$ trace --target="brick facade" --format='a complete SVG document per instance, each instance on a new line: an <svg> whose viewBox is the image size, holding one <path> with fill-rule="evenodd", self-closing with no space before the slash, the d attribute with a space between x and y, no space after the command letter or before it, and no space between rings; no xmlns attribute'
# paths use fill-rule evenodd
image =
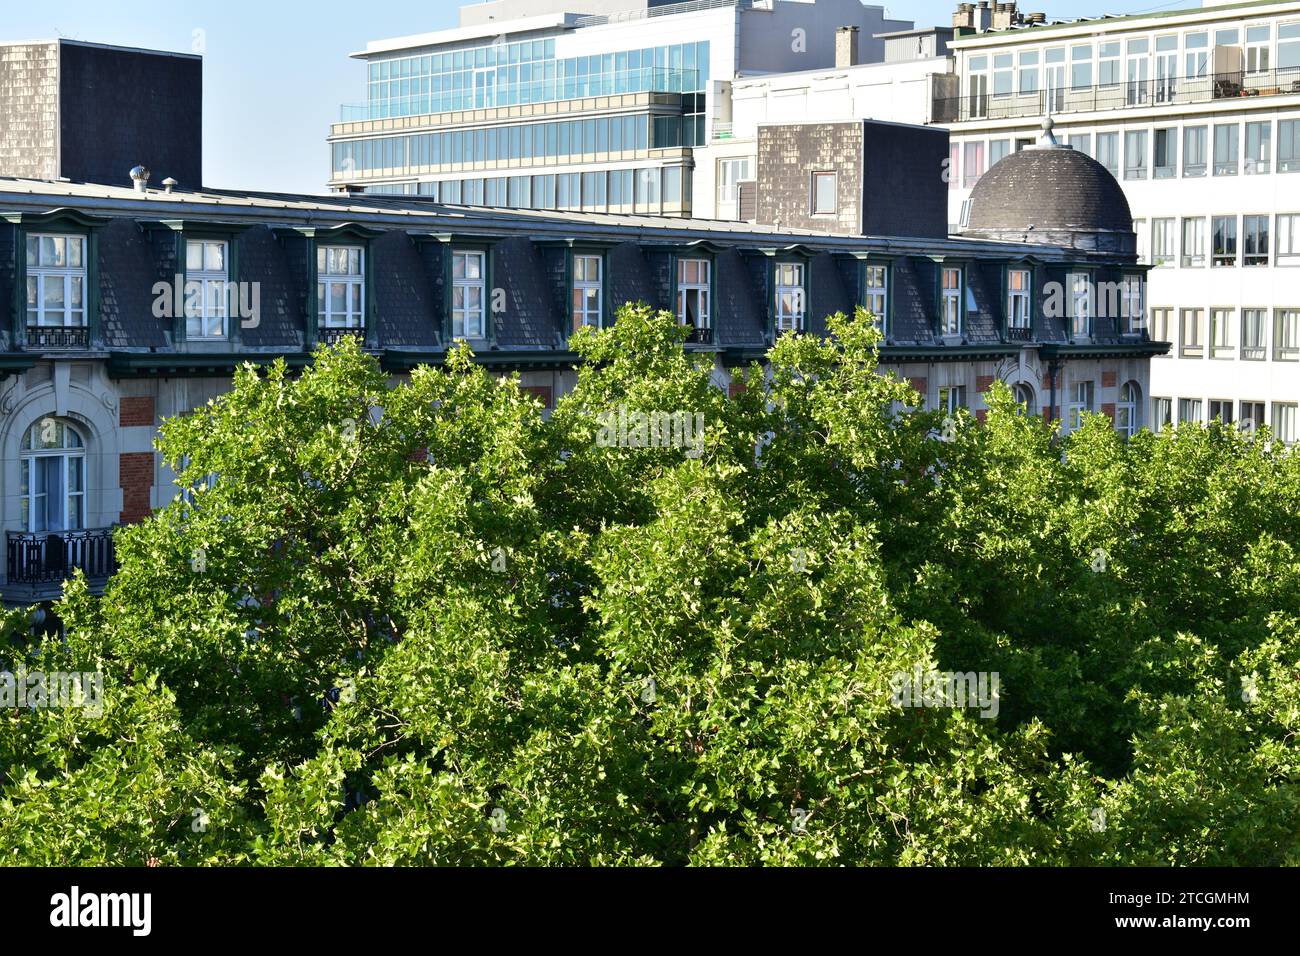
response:
<svg viewBox="0 0 1300 956"><path fill-rule="evenodd" d="M122 453L119 457L119 485L122 491L123 507L120 517L121 524L132 524L145 520L152 513L151 496L154 480L154 462L155 456L153 452L141 452L139 453Z"/></svg>
<svg viewBox="0 0 1300 956"><path fill-rule="evenodd" d="M121 398L120 409L120 427L153 427L155 423L155 399L151 396L138 397L129 396Z"/></svg>

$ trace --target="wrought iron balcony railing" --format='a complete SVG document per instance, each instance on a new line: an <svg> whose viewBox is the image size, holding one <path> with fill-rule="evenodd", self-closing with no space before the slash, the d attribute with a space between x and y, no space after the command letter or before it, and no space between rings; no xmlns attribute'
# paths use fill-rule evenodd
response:
<svg viewBox="0 0 1300 956"><path fill-rule="evenodd" d="M89 348L89 329L83 326L28 326L26 330L26 343L29 350L83 350Z"/></svg>
<svg viewBox="0 0 1300 956"><path fill-rule="evenodd" d="M365 329L358 327L323 327L318 330L318 343L328 346L332 346L346 338L351 337L364 341Z"/></svg>
<svg viewBox="0 0 1300 956"><path fill-rule="evenodd" d="M57 532L7 532L7 581L9 585L30 586L59 584L71 577L74 570L80 568L91 581L104 581L117 569L112 528Z"/></svg>
<svg viewBox="0 0 1300 956"><path fill-rule="evenodd" d="M1035 90L1027 93L1014 92L1003 94L980 92L952 98L935 98L933 106L933 123L945 123L1043 116L1047 113L1068 114L1205 103L1243 97L1289 95L1300 94L1300 68L1292 68L1254 72L1237 71L1197 77L1178 77L1100 85Z"/></svg>

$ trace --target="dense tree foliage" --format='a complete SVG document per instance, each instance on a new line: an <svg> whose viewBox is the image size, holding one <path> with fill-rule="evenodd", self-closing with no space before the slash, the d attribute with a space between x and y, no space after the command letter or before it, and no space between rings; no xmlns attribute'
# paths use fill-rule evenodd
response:
<svg viewBox="0 0 1300 956"><path fill-rule="evenodd" d="M875 333L867 316L832 319L833 339L784 336L733 398L714 384L709 361L686 351L672 317L627 307L613 329L579 335L580 383L549 416L512 380L489 376L464 349L396 387L353 344L326 351L303 373L240 371L230 394L164 426L159 445L187 492L146 523L119 533L120 572L100 599L75 581L57 610L63 634L33 638L25 615L9 616L6 669L102 671L104 713L64 708L0 712L0 841L11 863L138 864L1279 864L1300 862L1296 731L1300 728L1300 460L1267 439L1216 426L1121 439L1100 415L1064 440L995 389L986 424L924 412L907 383L877 373ZM997 715L955 706L899 707L890 687L916 670L998 675ZM702 446L610 447L608 418L642 411L702 415Z"/></svg>

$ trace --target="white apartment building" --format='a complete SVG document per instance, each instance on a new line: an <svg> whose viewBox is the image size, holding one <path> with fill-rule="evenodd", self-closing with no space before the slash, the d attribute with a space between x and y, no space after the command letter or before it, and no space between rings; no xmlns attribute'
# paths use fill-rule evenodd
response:
<svg viewBox="0 0 1300 956"><path fill-rule="evenodd" d="M713 126L713 136L706 149L696 149L694 215L698 218L743 219L740 201L742 184L754 180L759 125L793 122L833 122L859 118L915 124L929 121L935 96L935 75L950 75L954 64L945 49L954 32L949 27L891 32L876 38L885 44L883 61L858 63L852 55L853 44L842 42L838 64L832 67L741 77L730 83L729 100L720 102L719 109L731 122Z"/></svg>
<svg viewBox="0 0 1300 956"><path fill-rule="evenodd" d="M970 190L993 163L1032 142L1045 115L1051 112L1059 138L1100 161L1120 180L1133 211L1142 261L1151 264L1147 301L1151 338L1174 343L1169 355L1153 359L1146 425L1219 419L1269 425L1288 443L1300 438L1296 407L1300 402L1300 3L1266 0L1054 24L1037 24L957 38L952 43L960 95L935 99L933 117L951 129L951 221L959 231Z"/></svg>

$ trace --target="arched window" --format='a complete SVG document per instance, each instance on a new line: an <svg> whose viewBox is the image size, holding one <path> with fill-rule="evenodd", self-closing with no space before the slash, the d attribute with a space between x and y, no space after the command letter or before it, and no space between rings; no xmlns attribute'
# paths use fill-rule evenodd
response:
<svg viewBox="0 0 1300 956"><path fill-rule="evenodd" d="M1024 414L1032 416L1036 413L1036 398L1034 390L1028 383L1020 383L1014 387L1013 393L1016 402L1024 408Z"/></svg>
<svg viewBox="0 0 1300 956"><path fill-rule="evenodd" d="M46 417L33 424L24 437L21 452L21 501L23 530L31 532L52 532L84 529L85 520L85 442L74 427L51 417Z"/></svg>
<svg viewBox="0 0 1300 956"><path fill-rule="evenodd" d="M1120 388L1119 400L1116 406L1115 427L1118 432L1126 437L1132 437L1141 426L1140 411L1142 407L1140 389L1135 382L1129 381Z"/></svg>

